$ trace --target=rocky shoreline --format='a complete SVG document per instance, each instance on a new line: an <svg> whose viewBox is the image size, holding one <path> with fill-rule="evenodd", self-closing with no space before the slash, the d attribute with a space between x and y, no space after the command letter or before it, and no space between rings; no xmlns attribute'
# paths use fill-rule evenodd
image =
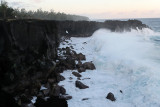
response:
<svg viewBox="0 0 160 107"><path fill-rule="evenodd" d="M17 106L25 107L34 107L32 106L41 107L48 107L52 106L61 107L67 107L67 101L73 97L69 95L66 95L66 91L64 87L57 84L65 79L61 74L65 70L77 70L79 73L76 72L72 74L79 78L81 72L85 72L86 69L94 70L96 68L92 62L88 62L82 63L82 60L86 60L84 53L78 53L74 51L72 46L60 49L59 45L62 41L67 43L66 39L60 40L64 36L65 38L76 37L87 37L92 35L94 31L100 28L105 28L109 29L114 32L118 32L129 31L132 29L141 29L147 27L139 21L134 20L124 21L107 21L103 23L101 22L92 22L82 21L78 22L70 21L65 21L61 22L55 21L26 20L15 20L11 21L0 21L0 45L0 77L1 82L0 87L0 107L19 107ZM87 88L89 87L77 80L75 83L75 86L81 89ZM33 106L33 104L36 100L36 102Z"/></svg>

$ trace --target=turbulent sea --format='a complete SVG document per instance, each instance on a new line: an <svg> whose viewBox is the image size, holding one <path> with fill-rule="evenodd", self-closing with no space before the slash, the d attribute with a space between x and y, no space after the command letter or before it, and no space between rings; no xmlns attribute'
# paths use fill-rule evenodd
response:
<svg viewBox="0 0 160 107"><path fill-rule="evenodd" d="M72 71L67 71L62 74L66 79L66 80L59 83L59 85L63 85L66 89L67 93L73 97L71 100L68 100L69 107L130 107L160 107L160 19L156 19L152 18L153 19L140 19L143 23L148 25L151 29L146 28L142 30L132 30L131 32L115 33L111 32L106 29L100 29L94 32L94 33L91 37L83 38L71 38L71 40L68 40L73 46L77 53L81 52L86 55L87 61L93 61L96 67L96 70L83 72L82 75L81 82L82 82L90 87L87 89L81 90L75 87L75 81L78 79L72 75ZM106 97L109 92L111 92L116 96L116 101L114 102L106 99ZM82 101L83 98L89 98L88 100ZM62 45L59 47L64 47L69 45ZM69 80L69 77L73 77L73 80ZM88 44L84 44L85 41ZM122 90L122 93L119 91ZM84 79L89 78L91 79Z"/></svg>

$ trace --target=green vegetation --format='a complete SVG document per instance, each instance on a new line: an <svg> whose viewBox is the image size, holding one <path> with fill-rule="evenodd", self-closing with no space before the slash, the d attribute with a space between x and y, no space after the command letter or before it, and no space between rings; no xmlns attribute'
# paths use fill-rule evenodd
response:
<svg viewBox="0 0 160 107"><path fill-rule="evenodd" d="M38 9L35 11L27 11L24 9L13 9L13 8L8 6L7 2L3 1L1 1L0 8L0 19L34 19L49 20L72 20L76 21L81 20L89 20L89 18L84 16L74 15L67 14L58 12L59 13L55 12L53 11L55 10L47 11L43 11L42 9Z"/></svg>

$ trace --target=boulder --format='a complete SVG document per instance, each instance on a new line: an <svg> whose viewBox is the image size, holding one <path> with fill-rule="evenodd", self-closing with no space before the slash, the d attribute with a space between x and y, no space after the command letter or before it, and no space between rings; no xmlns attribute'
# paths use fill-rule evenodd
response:
<svg viewBox="0 0 160 107"><path fill-rule="evenodd" d="M110 92L110 94L109 92L106 98L112 101L116 101L116 98L115 98L113 93Z"/></svg>
<svg viewBox="0 0 160 107"><path fill-rule="evenodd" d="M82 53L78 53L80 54L77 54L77 60L86 60L85 54L84 56Z"/></svg>
<svg viewBox="0 0 160 107"><path fill-rule="evenodd" d="M82 67L78 68L78 71L79 73L87 71L86 70L86 69Z"/></svg>
<svg viewBox="0 0 160 107"><path fill-rule="evenodd" d="M76 87L80 89L84 89L89 88L88 86L83 84L82 82L78 81L75 82Z"/></svg>
<svg viewBox="0 0 160 107"><path fill-rule="evenodd" d="M76 72L72 72L73 75L77 77L81 77L81 75L80 74Z"/></svg>
<svg viewBox="0 0 160 107"><path fill-rule="evenodd" d="M63 66L67 69L68 69L72 70L76 68L75 58L74 60L73 58L69 56L69 58L68 56L65 60L61 60L60 65L58 66Z"/></svg>
<svg viewBox="0 0 160 107"><path fill-rule="evenodd" d="M94 64L91 62L85 62L84 64L83 62L83 67L86 69L92 70L96 69Z"/></svg>

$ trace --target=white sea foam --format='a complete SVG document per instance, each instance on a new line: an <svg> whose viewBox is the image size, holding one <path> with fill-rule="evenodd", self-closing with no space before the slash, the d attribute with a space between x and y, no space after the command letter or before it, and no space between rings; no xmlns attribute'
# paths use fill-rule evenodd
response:
<svg viewBox="0 0 160 107"><path fill-rule="evenodd" d="M159 98L160 100L160 45L151 38L156 38L160 37L160 34L157 33L149 29L137 30L132 30L131 32L117 33L111 32L104 29L100 29L94 33L91 37L85 38L71 38L73 44L78 44L73 46L76 51L84 53L87 57L87 61L93 61L97 69L93 71L87 71L82 74L82 78L92 78L88 79L80 80L84 83L90 87L84 90L81 90L75 87L75 83L76 77L73 77L73 80L69 80L69 76L73 76L71 71L64 72L62 75L66 77L66 80L61 82L60 85L64 85L68 93L74 98L68 101L69 107L98 107L96 106L105 107L159 107L160 103ZM117 100L113 103L105 98L109 92L112 92L115 96ZM84 98L89 98L89 100L81 101ZM123 93L118 92L122 89ZM87 44L83 44L83 42L87 42ZM84 47L84 49L81 48Z"/></svg>

